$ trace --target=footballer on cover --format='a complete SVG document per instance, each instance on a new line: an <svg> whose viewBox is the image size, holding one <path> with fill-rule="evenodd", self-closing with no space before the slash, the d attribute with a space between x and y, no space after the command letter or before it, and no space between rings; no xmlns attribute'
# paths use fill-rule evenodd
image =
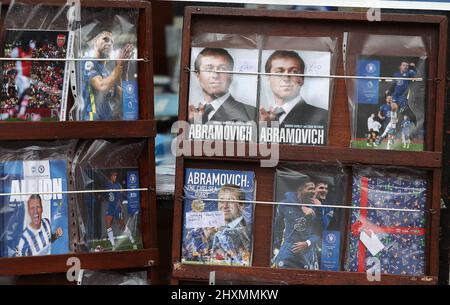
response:
<svg viewBox="0 0 450 305"><path fill-rule="evenodd" d="M81 39L81 57L86 60L80 63L79 71L81 75L82 99L76 106L76 119L89 121L106 120L137 120L139 115L137 62L132 60L138 59L137 42L137 29L136 24L138 17L138 9L84 9L82 18Z"/></svg>
<svg viewBox="0 0 450 305"><path fill-rule="evenodd" d="M426 179L420 175L401 174L392 172L388 173L365 170L356 170L353 179L353 188L352 205L358 207L390 208L415 210L418 212L406 211L371 210L361 209L353 210L349 235L348 254L347 262L349 271L358 272L364 272L370 268L374 262L378 261L382 274L415 275L423 275L425 271L425 209L427 197L426 191L427 187Z"/></svg>
<svg viewBox="0 0 450 305"><path fill-rule="evenodd" d="M139 188L139 172L137 168L110 168L108 169L90 169L88 183L88 187L95 191L104 190L105 191L88 194L85 201L87 209L84 222L86 226L86 235L89 252L117 251L122 250L134 250L143 248L140 230L140 195L139 191L121 191L124 189L135 189Z"/></svg>
<svg viewBox="0 0 450 305"><path fill-rule="evenodd" d="M255 177L254 172L244 171L218 170L208 169L186 169L184 191L185 197L183 211L182 263L210 264L242 266L251 266L253 236L253 204L243 201L253 201L255 197Z"/></svg>
<svg viewBox="0 0 450 305"><path fill-rule="evenodd" d="M44 121L64 121L66 116L66 109L69 77L68 61L55 61L51 59L67 59L69 51L73 46L73 35L67 31L45 30L19 30L7 29L4 53L4 57L23 59L15 61L3 61L1 66L2 70L2 89L0 101L0 120L15 121L19 120ZM47 61L33 61L33 59L50 59Z"/></svg>
<svg viewBox="0 0 450 305"><path fill-rule="evenodd" d="M356 63L356 75L370 78L357 80L356 85L352 145L355 148L419 151L424 150L425 126L426 67L426 57L366 56L360 55ZM376 77L391 77L395 79L387 81L379 81ZM421 81L413 81L420 78L424 79Z"/></svg>
<svg viewBox="0 0 450 305"><path fill-rule="evenodd" d="M325 207L325 205L342 205L345 199L345 174L339 167L331 165L326 167L304 165L300 166L291 165L276 169L275 184L275 200L277 204L274 209L272 240L272 260L271 264L273 268L305 269L312 270L330 270L337 271L341 270L340 258L341 254L340 250L342 238L342 220L343 214L340 209ZM299 204L309 204L309 206L300 206Z"/></svg>
<svg viewBox="0 0 450 305"><path fill-rule="evenodd" d="M0 163L0 192L10 195L0 197L0 251L1 257L34 256L69 253L68 199L65 193L67 189L67 164L65 160L43 160L41 161L12 161Z"/></svg>
<svg viewBox="0 0 450 305"><path fill-rule="evenodd" d="M304 145L326 145L328 129L331 80L329 77L313 77L301 76L297 74L316 75L330 75L331 69L331 52L283 49L275 50L262 50L260 72L270 74L261 76L260 88L259 121L268 123L261 126L259 132L259 142L265 142Z"/></svg>

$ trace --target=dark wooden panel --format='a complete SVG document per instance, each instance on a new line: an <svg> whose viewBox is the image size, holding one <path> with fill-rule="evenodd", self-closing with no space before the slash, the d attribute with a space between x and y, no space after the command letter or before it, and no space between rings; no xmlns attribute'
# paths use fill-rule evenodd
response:
<svg viewBox="0 0 450 305"><path fill-rule="evenodd" d="M355 164L390 166L400 166L428 170L430 181L428 192L428 207L433 209L428 218L427 231L427 274L432 276L421 277L389 275L382 276L382 284L437 284L437 278L439 213L434 211L439 208L439 191L441 183L443 118L444 93L445 63L447 28L447 19L441 16L383 14L383 22L369 22L363 13L329 13L208 8L187 8L184 23L181 66L179 113L179 120L186 120L187 116L189 73L185 68L189 66L190 58L190 42L192 36L206 31L214 33L261 34L279 36L337 37L339 47L342 42L344 32L353 32L392 35L406 35L426 37L428 61L426 132L426 152L413 152L354 149L348 148L351 135L346 82L341 79L336 80L331 109L331 117L328 147L308 147L284 145L279 145L279 160L298 162L332 162L339 161L348 166ZM253 267L236 267L180 264L180 253L182 217L183 176L185 167L250 170L255 171L257 182L256 199L263 201L273 201L273 168L260 168L259 163L265 156L253 144L246 144L242 155L237 154L227 157L215 156L211 157L203 153L193 156L182 156L177 159L176 195L174 216L173 251L173 282L180 280L207 280L211 271L216 271L216 279L239 281L260 281L266 283L325 284L367 284L366 275L357 273L296 270L284 270L268 268L270 261L270 242L273 207L266 205L256 205L255 212L253 262ZM344 75L342 54L339 54L336 74ZM207 147L212 147L210 142L199 142ZM193 148L194 143L187 141L187 147ZM344 260L345 244L342 250Z"/></svg>
<svg viewBox="0 0 450 305"><path fill-rule="evenodd" d="M153 48L154 58L154 68L155 74L164 75L168 75L170 70L168 66L168 62L166 54L166 43L165 26L172 24L173 18L173 2L169 1L158 1L152 0L152 19L154 31L153 32L153 44L155 47Z"/></svg>
<svg viewBox="0 0 450 305"><path fill-rule="evenodd" d="M433 276L438 276L439 272L439 246L440 224L440 207L441 191L442 169L434 169L432 177L432 182L430 195L431 203L431 210L429 220L430 226L428 243L429 243L429 274Z"/></svg>
<svg viewBox="0 0 450 305"><path fill-rule="evenodd" d="M32 274L55 273L66 273L71 266L67 266L67 260L71 257L76 257L80 259L82 269L100 270L111 269L138 268L157 266L159 262L159 249L145 249L143 250L94 253L89 253L58 255L11 258L0 258L0 275L17 275Z"/></svg>
<svg viewBox="0 0 450 305"><path fill-rule="evenodd" d="M138 63L138 73L140 117L143 120L135 121L57 122L0 122L0 140L44 140L67 139L87 139L138 138L147 139L145 150L139 161L140 171L140 180L143 187L149 187L149 192L142 192L141 207L142 215L142 232L145 249L134 251L107 252L101 253L73 253L62 255L56 255L33 257L7 258L0 258L0 275L15 275L61 273L65 273L69 267L66 263L69 257L78 257L81 261L81 268L94 270L139 268L150 271L153 283L158 283L159 277L157 268L150 268L159 264L159 251L157 247L157 238L155 176L154 138L156 134L156 125L154 120L153 93L153 70L151 6L148 1L95 1L81 0L82 7L105 8L139 8L139 16L136 21L138 32L138 55L148 61ZM34 5L64 5L67 1L59 0L21 0L20 3L26 3ZM2 8L7 9L7 5L12 2L8 0L2 2Z"/></svg>
<svg viewBox="0 0 450 305"><path fill-rule="evenodd" d="M437 168L442 166L442 153L438 152L415 152L357 149L338 147L324 146L324 147L285 145L279 145L278 152L273 148L272 158L276 159L275 153L279 154L278 161L296 161L329 162L357 163L373 165L417 166L424 168ZM258 145L252 145L245 144L245 154L227 157L215 156L209 157L204 154L196 156L185 156L185 158L190 159L208 158L210 160L225 160L244 159L255 162L262 160L269 160L264 156L265 152L258 149ZM200 143L191 141L186 141L187 145L191 144L191 152L194 152L194 145ZM205 141L201 143L210 147L211 142ZM224 156L226 151L224 147L222 153Z"/></svg>
<svg viewBox="0 0 450 305"><path fill-rule="evenodd" d="M200 265L174 264L174 269L173 276L179 279L202 280L208 280L211 271L215 271L216 282L221 281L241 281L258 282L276 284L333 285L370 285L374 284L389 285L399 284L422 285L426 285L437 284L438 280L436 276L431 277L429 276L422 277L389 275L381 275L381 281L368 281L366 273L322 271L292 270L293 269L278 269L266 267L239 267L217 266Z"/></svg>
<svg viewBox="0 0 450 305"><path fill-rule="evenodd" d="M92 121L88 122L78 121L56 122L4 122L0 123L0 140L45 140L68 139L72 139L76 138L81 139L110 138L143 138L156 136L156 128L154 120L143 120L139 121Z"/></svg>

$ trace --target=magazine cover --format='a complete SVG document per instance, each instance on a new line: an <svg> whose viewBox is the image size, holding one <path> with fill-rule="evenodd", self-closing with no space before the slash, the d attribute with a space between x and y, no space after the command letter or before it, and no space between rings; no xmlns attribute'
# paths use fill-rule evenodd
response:
<svg viewBox="0 0 450 305"><path fill-rule="evenodd" d="M221 48L211 47L202 48L194 46L191 50L191 68L194 72L190 74L188 118L190 122L189 139L198 140L218 140L247 142L256 140L256 131L253 125L256 120L257 111L256 107L258 59L258 49ZM244 73L251 72L255 75L229 73L234 71Z"/></svg>
<svg viewBox="0 0 450 305"><path fill-rule="evenodd" d="M379 81L375 79L358 79L356 87L356 98L354 130L352 141L352 147L356 148L419 151L424 150L425 125L425 98L426 82L408 80L412 78L421 78L426 79L426 59L419 57L371 56L358 56L356 76L383 77L391 77L398 78L390 81Z"/></svg>
<svg viewBox="0 0 450 305"><path fill-rule="evenodd" d="M279 203L274 208L272 239L272 256L271 267L276 268L305 269L312 270L330 270L337 271L341 270L340 260L343 223L343 213L341 209L320 206L325 205L343 205L345 201L345 175L342 169L334 165L326 166L291 166L281 167L276 170L275 183L275 201ZM297 204L311 204L311 206L301 206Z"/></svg>
<svg viewBox="0 0 450 305"><path fill-rule="evenodd" d="M140 196L139 191L116 191L123 189L134 189L139 188L139 172L137 168L111 168L109 169L90 169L90 181L92 190L110 190L112 191L89 193L86 197L87 210L85 214L86 235L89 252L117 251L124 250L134 250L143 248L140 230Z"/></svg>
<svg viewBox="0 0 450 305"><path fill-rule="evenodd" d="M69 76L68 61L54 61L50 59L64 59L68 57L69 49L73 47L73 37L68 31L38 30L19 30L7 29L4 56L11 58L21 58L25 60L9 61L2 61L2 89L0 103L0 120L15 121L29 120L34 121L64 121L66 116L66 110ZM30 61L31 58L48 58L50 61Z"/></svg>
<svg viewBox="0 0 450 305"><path fill-rule="evenodd" d="M138 9L106 9L102 10L84 9L82 14L81 43L81 57L87 60L81 62L80 72L82 76L81 84L83 105L78 105L77 119L90 121L105 120L137 120L139 115L137 61L108 61L112 59L138 59L136 22L138 14Z"/></svg>
<svg viewBox="0 0 450 305"><path fill-rule="evenodd" d="M314 77L292 76L288 74L330 75L331 67L331 52L292 50L263 50L260 68L260 72L272 74L262 76L260 86L259 122L267 122L266 126L260 127L259 138L261 142L266 142L305 145L326 145L329 116L328 111L330 102L331 82L330 78L324 77Z"/></svg>
<svg viewBox="0 0 450 305"><path fill-rule="evenodd" d="M185 196L183 212L182 263L188 263L245 266L251 266L253 235L253 204L235 201L251 201L255 199L255 172L205 169L186 169L184 190Z"/></svg>
<svg viewBox="0 0 450 305"><path fill-rule="evenodd" d="M353 177L353 194L352 202L353 206L366 207L375 207L417 210L419 212L412 212L354 209L351 218L351 225L349 234L348 257L348 271L363 272L374 266L369 265L368 258L376 258L379 262L382 274L417 275L423 275L425 271L425 209L427 196L426 192L427 182L422 176L393 173L381 175L370 171L356 171Z"/></svg>
<svg viewBox="0 0 450 305"><path fill-rule="evenodd" d="M43 160L41 161L13 161L0 163L0 193L12 194L0 197L0 253L2 257L29 256L36 256L54 254L63 254L69 252L68 204L67 195L62 192L67 192L67 164L65 160ZM29 195L20 195L25 192Z"/></svg>

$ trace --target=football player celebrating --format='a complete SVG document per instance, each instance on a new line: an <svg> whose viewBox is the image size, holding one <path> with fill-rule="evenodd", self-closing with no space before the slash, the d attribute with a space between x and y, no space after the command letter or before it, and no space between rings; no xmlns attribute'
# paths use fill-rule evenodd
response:
<svg viewBox="0 0 450 305"><path fill-rule="evenodd" d="M16 249L16 256L31 256L51 254L51 244L63 235L63 230L59 227L52 233L50 221L46 218L42 218L43 209L41 197L37 194L35 194L30 196L27 202L28 214L31 220L23 232Z"/></svg>

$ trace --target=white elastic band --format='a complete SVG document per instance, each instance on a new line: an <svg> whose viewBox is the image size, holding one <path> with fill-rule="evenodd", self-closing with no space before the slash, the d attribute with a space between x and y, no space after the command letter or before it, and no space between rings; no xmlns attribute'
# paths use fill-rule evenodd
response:
<svg viewBox="0 0 450 305"><path fill-rule="evenodd" d="M0 196L10 196L27 195L31 195L38 194L42 195L53 194L73 194L94 193L98 193L115 192L136 191L148 191L148 188L136 188L134 189L113 189L95 190L91 190L71 191L51 192L37 192L13 193L0 193Z"/></svg>
<svg viewBox="0 0 450 305"><path fill-rule="evenodd" d="M368 210L376 210L389 211L410 212L419 212L423 213L425 211L410 209L398 209L394 208L362 207L355 206L335 205L318 205L312 204L290 203L283 202L261 201L253 201L239 200L235 200L227 199L227 202L246 203L259 204L274 205L278 205L301 206L305 206L309 207L310 206L324 208L328 207L333 208L351 209ZM215 201L213 202L224 201L218 199L201 199L207 201ZM195 200L198 198L184 198L185 199Z"/></svg>
<svg viewBox="0 0 450 305"><path fill-rule="evenodd" d="M227 71L223 70L219 71L215 70L192 70L189 68L185 68L190 72L196 73L199 72L206 72L223 73L232 74L249 75L253 75L258 76L256 75L275 76L289 76L300 77L323 78L327 78L350 79L355 79L378 80L383 80L387 81L402 80L419 81L423 81L423 78L413 78L391 77L383 77L361 76L355 76L333 75L316 75L304 74L282 73L275 73L255 72L233 71Z"/></svg>

